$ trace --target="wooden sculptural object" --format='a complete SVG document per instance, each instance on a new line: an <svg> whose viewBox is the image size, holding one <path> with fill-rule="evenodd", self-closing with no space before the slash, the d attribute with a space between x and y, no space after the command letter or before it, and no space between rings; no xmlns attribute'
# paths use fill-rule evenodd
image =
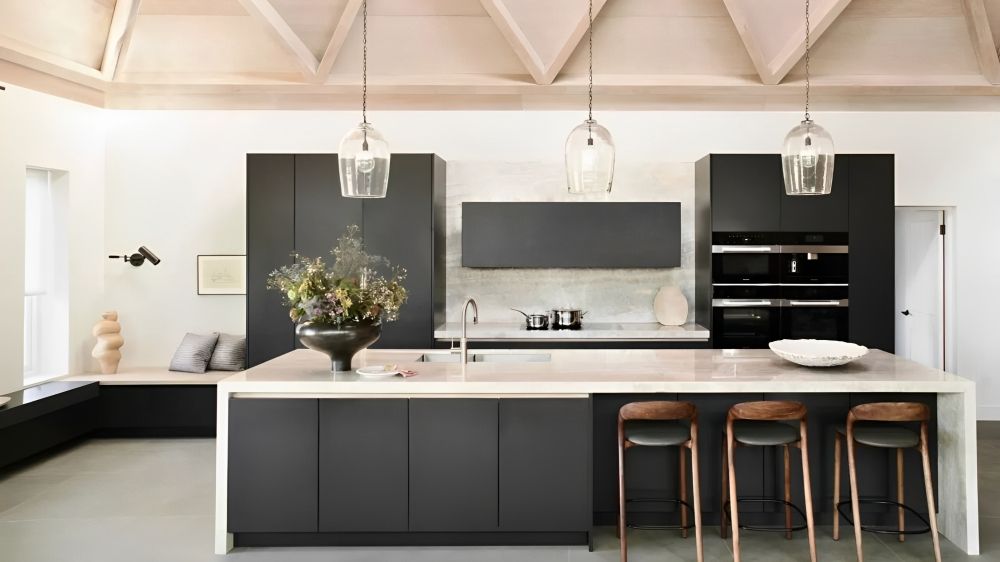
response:
<svg viewBox="0 0 1000 562"><path fill-rule="evenodd" d="M102 314L102 320L95 325L91 333L98 339L91 355L99 362L102 374L116 374L122 354L119 350L124 344L124 340L120 333L121 329L117 311L107 311Z"/></svg>

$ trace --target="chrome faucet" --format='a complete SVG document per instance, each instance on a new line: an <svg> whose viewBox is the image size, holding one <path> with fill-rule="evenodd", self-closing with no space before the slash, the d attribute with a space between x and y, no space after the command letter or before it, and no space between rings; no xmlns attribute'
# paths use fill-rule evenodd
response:
<svg viewBox="0 0 1000 562"><path fill-rule="evenodd" d="M462 323L462 335L460 341L460 347L461 361L463 365L468 363L468 351L467 328L467 315L469 306L471 303L473 310L473 324L478 324L478 307L476 301L471 297L466 300L463 308Z"/></svg>

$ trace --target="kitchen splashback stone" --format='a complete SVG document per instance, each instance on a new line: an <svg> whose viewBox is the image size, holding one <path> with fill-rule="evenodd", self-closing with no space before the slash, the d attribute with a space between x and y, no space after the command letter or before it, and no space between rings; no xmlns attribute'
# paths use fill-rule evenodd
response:
<svg viewBox="0 0 1000 562"><path fill-rule="evenodd" d="M509 309L515 307L529 313L545 311L553 307L577 307L587 311L585 322L656 322L652 303L658 289L665 285L678 285L689 302L694 302L694 203L695 176L693 163L621 163L617 165L612 193L582 196L566 193L563 162L497 162L449 161L446 206L446 298L446 315L448 322L460 319L463 303L470 295L478 302L481 321L497 322L524 320L521 315ZM562 201L681 202L681 267L667 269L496 269L462 268L461 263L461 204L467 201L522 201L539 202ZM687 321L694 321L692 307Z"/></svg>

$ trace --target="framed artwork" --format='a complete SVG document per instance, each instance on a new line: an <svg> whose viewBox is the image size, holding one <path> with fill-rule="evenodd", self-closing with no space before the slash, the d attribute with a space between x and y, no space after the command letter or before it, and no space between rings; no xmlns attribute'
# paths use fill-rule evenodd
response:
<svg viewBox="0 0 1000 562"><path fill-rule="evenodd" d="M197 291L199 295L246 295L246 255L197 255Z"/></svg>

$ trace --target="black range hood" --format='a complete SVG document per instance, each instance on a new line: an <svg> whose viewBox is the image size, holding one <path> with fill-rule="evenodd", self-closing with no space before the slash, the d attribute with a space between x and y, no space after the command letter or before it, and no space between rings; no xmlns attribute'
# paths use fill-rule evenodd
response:
<svg viewBox="0 0 1000 562"><path fill-rule="evenodd" d="M476 268L671 268L680 266L680 202L464 202L462 206L462 266Z"/></svg>

